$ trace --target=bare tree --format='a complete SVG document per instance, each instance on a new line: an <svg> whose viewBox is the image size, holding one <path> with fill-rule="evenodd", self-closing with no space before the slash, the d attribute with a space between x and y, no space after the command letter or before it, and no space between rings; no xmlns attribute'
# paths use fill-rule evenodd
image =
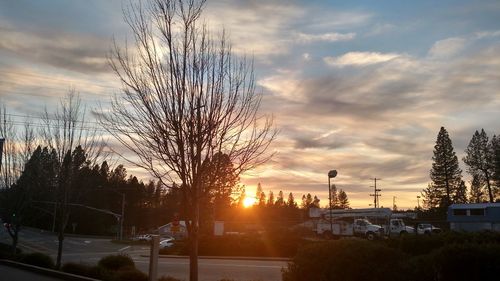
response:
<svg viewBox="0 0 500 281"><path fill-rule="evenodd" d="M190 281L198 280L198 241L200 217L200 201L210 193L210 183L204 182L203 177L207 171L203 163L221 153L228 156L236 175L267 161L271 155L265 152L276 135L271 118L257 113L261 103L261 96L255 92L255 81L252 62L237 58L232 54L230 45L224 33L214 40L206 25L199 23L205 0L150 0L146 7L131 4L124 12L125 19L133 32L135 45L133 51L127 47L122 49L115 43L110 60L110 65L123 84L122 93L114 96L110 113L103 112L101 122L110 133L135 155L126 159L145 169L166 185L178 184L181 190L184 210L181 210L186 221L190 246Z"/></svg>
<svg viewBox="0 0 500 281"><path fill-rule="evenodd" d="M57 182L54 188L55 192L54 197L59 223L58 236L58 253L55 267L60 268L64 236L64 232L67 226L70 214L70 204L76 203L81 195L79 191L74 188L73 178L77 165L81 165L77 158L82 158L82 155L74 155L79 153L84 155L84 160L95 164L97 160L105 157L103 150L105 144L97 128L93 128L85 124L85 109L81 104L81 100L78 94L74 90L70 90L66 96L61 100L58 108L52 113L46 110L42 117L43 127L41 131L41 135L45 145L55 152L57 156L58 170Z"/></svg>
<svg viewBox="0 0 500 281"><path fill-rule="evenodd" d="M24 125L22 130L18 129L15 122L7 111L5 105L0 108L0 137L5 139L1 153L0 182L0 209L2 218L6 223L8 234L11 236L14 253L16 250L19 233L23 224L27 219L25 213L30 206L31 202L31 194L26 190L20 192L12 188L20 176L30 156L36 141L33 129L28 120L23 121Z"/></svg>

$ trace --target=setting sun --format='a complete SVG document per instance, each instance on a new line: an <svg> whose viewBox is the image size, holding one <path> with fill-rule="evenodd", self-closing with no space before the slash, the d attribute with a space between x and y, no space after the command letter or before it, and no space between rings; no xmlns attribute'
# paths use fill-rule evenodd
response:
<svg viewBox="0 0 500 281"><path fill-rule="evenodd" d="M243 206L246 208L250 207L254 205L256 201L255 198L251 197L246 197L243 202Z"/></svg>

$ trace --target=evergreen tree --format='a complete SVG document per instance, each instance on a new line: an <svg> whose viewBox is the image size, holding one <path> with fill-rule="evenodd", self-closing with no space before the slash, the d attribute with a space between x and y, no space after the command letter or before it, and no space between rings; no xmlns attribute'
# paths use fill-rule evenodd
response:
<svg viewBox="0 0 500 281"><path fill-rule="evenodd" d="M277 198L275 202L275 205L280 207L285 205L283 191L280 190L278 194Z"/></svg>
<svg viewBox="0 0 500 281"><path fill-rule="evenodd" d="M332 184L331 187L331 203L332 209L342 209L340 206L339 198L337 189L335 184Z"/></svg>
<svg viewBox="0 0 500 281"><path fill-rule="evenodd" d="M423 199L423 205L425 209L434 209L439 207L441 202L442 202L443 194L442 195L443 190L442 189L438 189L433 186L433 183L429 183L426 189L423 190L421 194Z"/></svg>
<svg viewBox="0 0 500 281"><path fill-rule="evenodd" d="M308 209L310 208L312 203L313 203L313 199L311 194L309 192L307 195L303 196L302 200L302 204L303 208Z"/></svg>
<svg viewBox="0 0 500 281"><path fill-rule="evenodd" d="M265 206L266 202L266 196L260 183L259 182L256 191L256 197L258 205L259 206Z"/></svg>
<svg viewBox="0 0 500 281"><path fill-rule="evenodd" d="M464 181L462 180L461 179L459 187L454 195L453 200L454 203L467 203L467 188Z"/></svg>
<svg viewBox="0 0 500 281"><path fill-rule="evenodd" d="M347 194L346 193L344 190L340 189L338 193L338 195L339 207L342 209L349 209L350 207L350 205Z"/></svg>
<svg viewBox="0 0 500 281"><path fill-rule="evenodd" d="M292 192L290 192L288 196L287 202L286 206L287 205L288 207L297 208L297 203L296 203Z"/></svg>
<svg viewBox="0 0 500 281"><path fill-rule="evenodd" d="M462 178L461 171L458 160L453 148L452 142L445 128L441 126L434 148L432 160L433 160L432 167L430 171L430 177L433 183L432 187L442 191L439 192L441 196L438 205L443 208L446 208L453 203L455 198L461 200L465 194L464 185L462 185Z"/></svg>
<svg viewBox="0 0 500 281"><path fill-rule="evenodd" d="M474 175L470 186L469 201L472 203L480 203L484 202L485 198L483 190L484 190L484 188L481 181L479 176L478 175Z"/></svg>
<svg viewBox="0 0 500 281"><path fill-rule="evenodd" d="M316 196L315 195L312 203L311 206L316 208L320 208L320 199Z"/></svg>
<svg viewBox="0 0 500 281"><path fill-rule="evenodd" d="M494 195L497 199L500 195L500 136L498 136L494 135L491 140L492 166L493 164L493 178L492 176L495 186L495 193Z"/></svg>
<svg viewBox="0 0 500 281"><path fill-rule="evenodd" d="M268 207L269 206L273 206L275 203L274 195L273 191L269 191L267 202Z"/></svg>
<svg viewBox="0 0 500 281"><path fill-rule="evenodd" d="M466 155L463 159L464 162L468 167L467 171L473 176L477 175L485 184L487 189L489 198L489 202L494 202L493 190L491 183L494 167L493 165L491 144L489 142L488 137L483 128L480 133L476 131L473 136L468 146L465 151Z"/></svg>

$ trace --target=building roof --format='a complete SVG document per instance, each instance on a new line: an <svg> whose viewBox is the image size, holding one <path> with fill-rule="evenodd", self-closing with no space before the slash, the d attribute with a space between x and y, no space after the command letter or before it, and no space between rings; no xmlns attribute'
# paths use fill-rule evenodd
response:
<svg viewBox="0 0 500 281"><path fill-rule="evenodd" d="M500 203L471 203L469 204L453 204L448 208L455 209L484 209L489 207L493 207L500 208Z"/></svg>

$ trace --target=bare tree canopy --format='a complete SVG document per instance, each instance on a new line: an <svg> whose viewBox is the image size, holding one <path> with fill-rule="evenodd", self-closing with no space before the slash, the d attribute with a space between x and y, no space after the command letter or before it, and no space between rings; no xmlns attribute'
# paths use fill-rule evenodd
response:
<svg viewBox="0 0 500 281"><path fill-rule="evenodd" d="M168 186L176 182L180 187L183 197L184 212L191 243L191 261L190 280L197 280L196 262L200 199L207 195L212 184L205 181L206 163L219 154L227 155L236 175L265 162L271 155L265 152L276 135L271 118L258 113L262 96L255 91L255 80L252 62L245 59L239 59L232 54L230 45L224 33L215 40L205 24L199 24L200 18L205 1L150 0L145 7L141 4L131 4L124 12L125 19L134 34L134 48L126 47L122 49L115 43L110 60L110 65L123 84L122 92L114 97L111 111L102 113L101 122L108 131L137 157L127 159L149 171ZM219 177L214 175L213 182L217 182Z"/></svg>

